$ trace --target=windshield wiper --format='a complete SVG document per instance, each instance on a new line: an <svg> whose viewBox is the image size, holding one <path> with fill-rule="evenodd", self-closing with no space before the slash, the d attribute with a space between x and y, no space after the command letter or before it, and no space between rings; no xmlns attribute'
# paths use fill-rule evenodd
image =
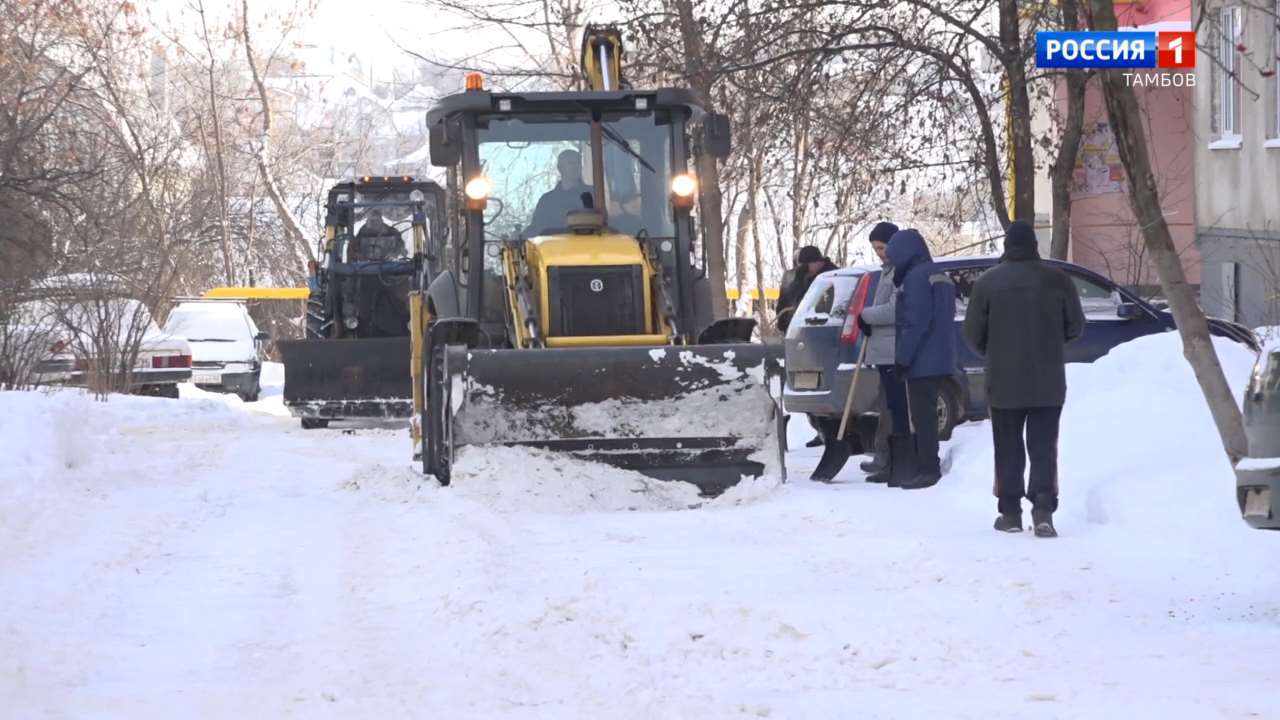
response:
<svg viewBox="0 0 1280 720"><path fill-rule="evenodd" d="M601 122L601 129L605 136L618 145L630 155L637 160L646 168L651 172L656 173L656 169L638 153L627 144L625 140L615 131L610 128L606 123Z"/></svg>
<svg viewBox="0 0 1280 720"><path fill-rule="evenodd" d="M188 342L236 342L236 340L227 338L187 338Z"/></svg>

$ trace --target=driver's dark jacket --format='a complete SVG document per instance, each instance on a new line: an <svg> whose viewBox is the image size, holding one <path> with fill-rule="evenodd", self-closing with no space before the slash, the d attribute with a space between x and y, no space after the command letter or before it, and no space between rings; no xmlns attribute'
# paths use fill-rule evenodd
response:
<svg viewBox="0 0 1280 720"><path fill-rule="evenodd" d="M556 231L567 227L566 216L569 212L585 208L582 197L583 193L592 194L592 187L580 184L567 189L558 184L555 188L543 194L537 204L526 233L530 237Z"/></svg>

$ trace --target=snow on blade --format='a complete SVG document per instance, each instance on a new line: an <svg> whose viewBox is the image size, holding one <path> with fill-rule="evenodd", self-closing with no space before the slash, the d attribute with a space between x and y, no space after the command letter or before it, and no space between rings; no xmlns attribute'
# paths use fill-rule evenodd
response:
<svg viewBox="0 0 1280 720"><path fill-rule="evenodd" d="M712 369L718 372L722 380L726 382L731 382L742 377L743 373L732 362L736 354L731 350L723 351L724 362L713 362L703 355L692 351L685 350L679 352L678 357L683 364L690 365L701 365Z"/></svg>

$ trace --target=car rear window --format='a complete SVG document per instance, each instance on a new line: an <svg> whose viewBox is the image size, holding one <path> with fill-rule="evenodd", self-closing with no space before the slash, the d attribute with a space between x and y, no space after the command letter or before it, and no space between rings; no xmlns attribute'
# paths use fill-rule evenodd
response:
<svg viewBox="0 0 1280 720"><path fill-rule="evenodd" d="M821 276L814 281L799 305L797 316L802 317L824 314L842 317L861 276L861 273L850 275L833 275Z"/></svg>

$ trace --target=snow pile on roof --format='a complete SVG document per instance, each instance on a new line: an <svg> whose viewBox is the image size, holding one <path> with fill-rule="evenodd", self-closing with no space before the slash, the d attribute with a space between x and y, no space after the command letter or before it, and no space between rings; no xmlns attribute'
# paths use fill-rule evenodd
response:
<svg viewBox="0 0 1280 720"><path fill-rule="evenodd" d="M1254 329L1255 334L1258 338L1264 350L1268 352L1274 352L1280 350L1280 326L1262 326Z"/></svg>
<svg viewBox="0 0 1280 720"><path fill-rule="evenodd" d="M1143 337L1119 346L1093 364L1072 364L1067 367L1068 392L1062 420L1059 448L1060 526L1082 528L1087 525L1113 529L1117 526L1175 536L1193 530L1193 542L1220 529L1228 531L1218 537L1226 538L1243 529L1233 491L1234 477L1193 372L1183 356L1179 334L1170 332ZM958 431L952 477L994 478L989 425ZM1248 347L1216 337L1213 342L1230 386L1238 397L1247 382L1255 357ZM974 497L971 503L995 513L993 497Z"/></svg>

